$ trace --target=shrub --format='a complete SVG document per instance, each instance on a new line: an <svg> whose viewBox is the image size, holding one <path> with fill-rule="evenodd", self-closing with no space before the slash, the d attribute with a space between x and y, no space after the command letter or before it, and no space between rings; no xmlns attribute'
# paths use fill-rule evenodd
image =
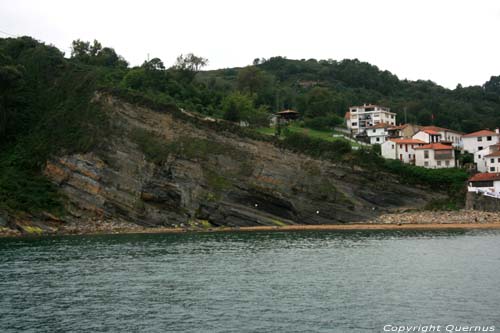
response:
<svg viewBox="0 0 500 333"><path fill-rule="evenodd" d="M327 116L317 117L304 120L303 124L305 128L306 127L311 128L317 130L324 131L333 130L334 127L339 125L343 123L343 119L335 115L329 115Z"/></svg>
<svg viewBox="0 0 500 333"><path fill-rule="evenodd" d="M334 160L338 160L343 156L352 150L350 143L344 140L327 141L319 138L313 138L303 134L294 132L286 132L284 140L281 143L282 147L289 149L293 151L303 153L311 156Z"/></svg>

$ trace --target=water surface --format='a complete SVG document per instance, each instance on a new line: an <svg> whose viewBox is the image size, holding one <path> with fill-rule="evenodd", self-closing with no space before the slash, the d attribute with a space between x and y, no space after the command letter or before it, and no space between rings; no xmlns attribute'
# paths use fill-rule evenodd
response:
<svg viewBox="0 0 500 333"><path fill-rule="evenodd" d="M500 326L500 231L319 231L138 235L48 237L31 239L0 239L0 332L30 331L38 332L380 332L386 324L409 325L493 325Z"/></svg>

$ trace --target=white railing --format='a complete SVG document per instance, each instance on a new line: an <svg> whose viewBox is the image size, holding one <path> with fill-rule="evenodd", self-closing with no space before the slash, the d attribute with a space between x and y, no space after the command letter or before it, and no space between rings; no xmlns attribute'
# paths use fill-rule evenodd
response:
<svg viewBox="0 0 500 333"><path fill-rule="evenodd" d="M488 191L489 190L476 189L475 192L477 194L482 194L482 195L495 198L500 199L500 193L496 192Z"/></svg>

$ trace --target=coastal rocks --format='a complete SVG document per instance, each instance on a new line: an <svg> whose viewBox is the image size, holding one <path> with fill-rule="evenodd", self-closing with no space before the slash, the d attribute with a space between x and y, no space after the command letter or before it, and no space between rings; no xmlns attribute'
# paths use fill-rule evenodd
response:
<svg viewBox="0 0 500 333"><path fill-rule="evenodd" d="M380 215L377 219L370 220L370 223L383 224L449 224L456 223L460 224L473 223L500 223L500 212L492 212L469 210L461 210L457 211L426 211L406 212Z"/></svg>
<svg viewBox="0 0 500 333"><path fill-rule="evenodd" d="M165 205L169 207L180 207L181 205L182 194L178 186L174 184L151 181L145 184L141 190L141 198L143 201Z"/></svg>
<svg viewBox="0 0 500 333"><path fill-rule="evenodd" d="M293 224L336 224L371 220L396 208L419 208L440 194L422 189L404 186L392 175L374 175L361 169L351 168L308 157L278 148L271 143L253 140L178 119L167 113L162 113L128 104L110 96L97 96L117 130L91 152L64 156L47 161L44 174L55 183L66 198L67 215L62 218L66 223L60 228L105 229L104 224L114 223L118 220L136 226L161 227L189 226L192 221L201 220L216 226L279 226Z"/></svg>

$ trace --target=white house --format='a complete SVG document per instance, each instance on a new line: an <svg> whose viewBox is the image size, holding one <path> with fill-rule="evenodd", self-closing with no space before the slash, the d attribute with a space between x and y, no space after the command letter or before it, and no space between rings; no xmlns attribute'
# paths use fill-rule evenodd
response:
<svg viewBox="0 0 500 333"><path fill-rule="evenodd" d="M415 148L416 152L415 165L433 169L440 168L448 168L455 167L456 165L454 149L451 145L447 145L440 143L432 143L424 145Z"/></svg>
<svg viewBox="0 0 500 333"><path fill-rule="evenodd" d="M500 151L497 151L484 156L484 159L486 172L491 173L495 173L500 172Z"/></svg>
<svg viewBox="0 0 500 333"><path fill-rule="evenodd" d="M469 178L468 183L468 191L473 192L488 193L496 196L500 195L500 173L479 173Z"/></svg>
<svg viewBox="0 0 500 333"><path fill-rule="evenodd" d="M432 130L421 129L411 137L414 139L417 139L423 141L427 143L436 143L441 141L441 135L439 132Z"/></svg>
<svg viewBox="0 0 500 333"><path fill-rule="evenodd" d="M386 123L392 125L396 125L396 114L392 112L391 113L389 108L381 106L368 104L369 105L365 104L361 106L351 106L345 116L346 120L346 124L351 133L355 135L364 133L367 127L373 126L382 123Z"/></svg>
<svg viewBox="0 0 500 333"><path fill-rule="evenodd" d="M496 153L500 151L500 144L495 144L487 147L474 153L474 161L479 172L490 172L490 167L496 167L494 160L495 156L489 156L492 155L496 155ZM492 171L492 172L496 172L496 169Z"/></svg>
<svg viewBox="0 0 500 333"><path fill-rule="evenodd" d="M462 139L463 145L463 149L468 152L472 154L476 153L476 152L484 149L489 146L499 143L498 128L495 132L488 130L483 130L463 135ZM477 163L476 159L474 162Z"/></svg>
<svg viewBox="0 0 500 333"><path fill-rule="evenodd" d="M381 153L384 158L389 159L398 159L405 163L415 163L415 150L417 147L425 145L426 143L420 140L412 139L389 139L381 145Z"/></svg>
<svg viewBox="0 0 500 333"><path fill-rule="evenodd" d="M393 125L391 125L386 123L380 123L366 128L365 132L369 139L371 145L372 144L381 144L385 142L387 137L388 137L388 128Z"/></svg>
<svg viewBox="0 0 500 333"><path fill-rule="evenodd" d="M436 126L423 126L420 130L425 130L437 132L440 136L440 142L446 142L451 144L455 147L459 147L461 146L463 133L449 129Z"/></svg>

